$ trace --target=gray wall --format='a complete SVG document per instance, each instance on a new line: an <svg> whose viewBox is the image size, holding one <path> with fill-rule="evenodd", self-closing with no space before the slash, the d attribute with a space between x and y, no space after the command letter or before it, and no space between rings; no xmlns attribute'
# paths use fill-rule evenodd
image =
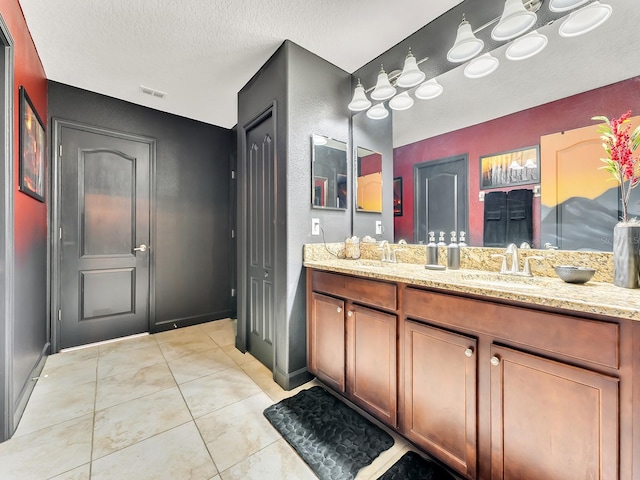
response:
<svg viewBox="0 0 640 480"><path fill-rule="evenodd" d="M233 131L132 104L55 82L49 82L49 116L155 138L156 143L155 222L156 226L154 251L155 263L155 320L150 328L156 331L227 317L232 311L231 283L232 249L230 208L231 158L235 145Z"/></svg>
<svg viewBox="0 0 640 480"><path fill-rule="evenodd" d="M302 258L304 244L322 241L322 237L311 236L311 216L319 218L327 242L342 241L351 234L352 210L330 210L312 209L311 204L311 134L316 133L349 142L349 119L347 106L350 94L350 75L324 60L289 41L285 41L279 49L240 92L238 126L245 124L274 102L276 106L276 149L279 185L285 186L278 189L278 205L279 221L277 226L276 257L276 337L275 380L286 389L293 388L309 378L306 366L306 286ZM242 349L246 348L246 291L245 262L241 259L245 232L241 226L244 206L241 191L238 200L238 247L239 251L238 274L238 331L237 346ZM349 153L349 182L352 183L351 153ZM244 172L239 164L239 180L243 178Z"/></svg>

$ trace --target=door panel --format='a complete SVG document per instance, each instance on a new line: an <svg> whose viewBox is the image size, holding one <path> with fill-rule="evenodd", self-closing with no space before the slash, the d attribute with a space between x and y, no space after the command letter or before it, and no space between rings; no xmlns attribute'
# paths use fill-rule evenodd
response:
<svg viewBox="0 0 640 480"><path fill-rule="evenodd" d="M273 115L270 114L246 131L246 154L248 169L248 256L249 263L248 268L249 303L247 310L249 314L248 351L270 369L273 369L275 330L275 284L274 252L275 238L275 161L273 136L274 128Z"/></svg>
<svg viewBox="0 0 640 480"><path fill-rule="evenodd" d="M415 231L415 243L421 242L428 243L428 231L435 231L437 236L439 231L445 231L447 240L451 231L467 231L467 195L468 186L467 173L468 169L466 156L447 159L431 161L416 165L414 169L415 189L415 217L414 222L417 227Z"/></svg>
<svg viewBox="0 0 640 480"><path fill-rule="evenodd" d="M133 250L141 244L148 245L150 237L150 167L151 145L147 143L67 126L62 126L60 136L63 154L60 160L60 224L62 228L60 272L60 303L61 309L60 346L64 348L149 331L149 250Z"/></svg>

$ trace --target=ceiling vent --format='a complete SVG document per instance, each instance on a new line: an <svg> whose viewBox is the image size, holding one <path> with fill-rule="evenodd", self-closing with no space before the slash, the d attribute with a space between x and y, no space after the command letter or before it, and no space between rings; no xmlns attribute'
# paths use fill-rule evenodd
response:
<svg viewBox="0 0 640 480"><path fill-rule="evenodd" d="M140 86L140 91L144 94L145 94L158 98L164 98L167 94L168 93L157 90L141 85Z"/></svg>

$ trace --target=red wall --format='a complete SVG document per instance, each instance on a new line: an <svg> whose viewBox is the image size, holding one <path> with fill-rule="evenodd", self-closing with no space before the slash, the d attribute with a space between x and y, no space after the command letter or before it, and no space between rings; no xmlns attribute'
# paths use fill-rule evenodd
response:
<svg viewBox="0 0 640 480"><path fill-rule="evenodd" d="M478 200L479 188L479 157L539 144L541 136L595 124L591 119L594 115L618 116L630 109L634 115L640 114L640 76L628 80L546 104L527 110L394 149L394 177L403 177L403 216L394 218L394 236L396 241L402 238L413 242L414 194L413 169L414 164L461 154L469 154L469 245L483 245L483 203ZM539 240L540 199L534 198L534 243ZM512 188L526 188L519 186Z"/></svg>
<svg viewBox="0 0 640 480"><path fill-rule="evenodd" d="M16 192L14 202L15 210L15 242L16 256L26 255L35 244L40 242L42 236L46 238L47 218L47 209L46 205L18 191L19 166L18 162L19 154L19 86L24 86L46 128L47 116L47 84L44 70L28 29L18 0L1 0L0 5L0 13L8 27L14 43L14 130L15 134L14 143L14 184ZM47 138L49 133L47 129Z"/></svg>

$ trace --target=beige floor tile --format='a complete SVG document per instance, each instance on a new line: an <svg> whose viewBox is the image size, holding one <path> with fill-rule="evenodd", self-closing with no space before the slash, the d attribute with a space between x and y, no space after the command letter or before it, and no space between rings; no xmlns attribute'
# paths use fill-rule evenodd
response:
<svg viewBox="0 0 640 480"><path fill-rule="evenodd" d="M194 418L207 414L261 392L260 388L240 369L229 369L179 385L183 395Z"/></svg>
<svg viewBox="0 0 640 480"><path fill-rule="evenodd" d="M196 424L219 471L223 471L281 438L280 434L275 430L263 415L263 410L272 404L271 400L264 392L250 397L197 419Z"/></svg>
<svg viewBox="0 0 640 480"><path fill-rule="evenodd" d="M48 358L36 386L32 394L36 396L49 393L58 390L68 391L77 386L96 380L97 370L97 357L86 359L71 363L65 363L53 362L50 367ZM57 355L67 355L63 353Z"/></svg>
<svg viewBox="0 0 640 480"><path fill-rule="evenodd" d="M235 340L236 334L234 330L220 329L221 330L207 331L208 335L220 346L222 347L235 344Z"/></svg>
<svg viewBox="0 0 640 480"><path fill-rule="evenodd" d="M152 336L159 343L163 343L187 337L199 336L202 334L202 330L199 325L169 330L157 333Z"/></svg>
<svg viewBox="0 0 640 480"><path fill-rule="evenodd" d="M50 368L58 367L88 360L96 359L98 355L99 350L97 346L92 347L88 347L75 350L58 353L48 356L46 364L49 369Z"/></svg>
<svg viewBox="0 0 640 480"><path fill-rule="evenodd" d="M88 463L81 466L51 478L50 480L90 480L90 464Z"/></svg>
<svg viewBox="0 0 640 480"><path fill-rule="evenodd" d="M66 422L25 435L13 438L0 444L0 479L39 480L46 479L68 471L89 462L91 453L92 425L93 415L89 415Z"/></svg>
<svg viewBox="0 0 640 480"><path fill-rule="evenodd" d="M385 472L407 452L410 448L407 442L396 442L390 449L382 453L369 465L361 469L356 476L356 480L374 480L380 477Z"/></svg>
<svg viewBox="0 0 640 480"><path fill-rule="evenodd" d="M225 319L216 320L198 325L200 329L208 332L210 331L229 330L236 331L237 320L227 318Z"/></svg>
<svg viewBox="0 0 640 480"><path fill-rule="evenodd" d="M96 406L96 410L101 410L137 398L175 386L175 382L172 374L166 363L159 363L131 371L99 379L97 383Z"/></svg>
<svg viewBox="0 0 640 480"><path fill-rule="evenodd" d="M306 464L285 441L281 439L225 471L221 473L222 480L317 480L316 476Z"/></svg>
<svg viewBox="0 0 640 480"><path fill-rule="evenodd" d="M251 360L251 361L244 363L241 367L254 381L257 384L264 390L273 387L277 385L273 378L273 373L265 366L257 360Z"/></svg>
<svg viewBox="0 0 640 480"><path fill-rule="evenodd" d="M191 416L177 387L174 387L152 394L96 412L95 419L93 450L93 459L99 458L192 420Z"/></svg>
<svg viewBox="0 0 640 480"><path fill-rule="evenodd" d="M155 344L156 342L155 338L151 335L138 335L131 337L126 337L98 345L99 355L103 355L107 353L119 350L127 350L151 344Z"/></svg>
<svg viewBox="0 0 640 480"><path fill-rule="evenodd" d="M183 480L209 480L217 476L217 471L194 423L190 422L135 444L94 461L92 469L92 480L156 480L160 479Z"/></svg>
<svg viewBox="0 0 640 480"><path fill-rule="evenodd" d="M196 333L177 338L173 338L163 342L158 343L166 360L169 361L182 357L209 350L220 347L207 335L201 331L197 331Z"/></svg>
<svg viewBox="0 0 640 480"><path fill-rule="evenodd" d="M131 348L121 347L101 352L98 361L98 378L102 378L128 372L143 367L165 362L161 351L156 342L146 342L141 344L137 344Z"/></svg>
<svg viewBox="0 0 640 480"><path fill-rule="evenodd" d="M222 348L228 356L229 355L232 359L237 365L241 365L245 363L256 359L248 353L243 353L235 347L235 344L229 344L231 345L226 345Z"/></svg>
<svg viewBox="0 0 640 480"><path fill-rule="evenodd" d="M68 389L60 390L55 390L51 392L31 397L15 433L14 438L79 417L89 414L94 412L96 383L89 382Z"/></svg>
<svg viewBox="0 0 640 480"><path fill-rule="evenodd" d="M236 364L227 354L214 344L214 348L209 350L167 361L177 383L180 384L190 381L225 370L229 368L239 368Z"/></svg>
<svg viewBox="0 0 640 480"><path fill-rule="evenodd" d="M266 394L276 403L286 398L293 396L298 393L302 390L308 389L314 386L321 386L320 382L314 379L294 389L288 391L279 386L280 385L274 383L274 385L268 388L263 389Z"/></svg>

